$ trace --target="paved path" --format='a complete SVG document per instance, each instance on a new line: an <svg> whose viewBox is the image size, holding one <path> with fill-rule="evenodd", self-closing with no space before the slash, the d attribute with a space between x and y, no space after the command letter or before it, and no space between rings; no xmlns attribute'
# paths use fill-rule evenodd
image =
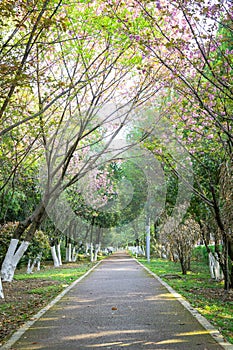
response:
<svg viewBox="0 0 233 350"><path fill-rule="evenodd" d="M223 349L185 308L167 290L158 280L154 278L131 258L125 254L116 254L102 262L90 275L85 278L72 289L56 304L39 319L20 339L11 349L75 350L96 349L102 350L109 349L117 350L122 349L132 350L147 349L219 350Z"/></svg>

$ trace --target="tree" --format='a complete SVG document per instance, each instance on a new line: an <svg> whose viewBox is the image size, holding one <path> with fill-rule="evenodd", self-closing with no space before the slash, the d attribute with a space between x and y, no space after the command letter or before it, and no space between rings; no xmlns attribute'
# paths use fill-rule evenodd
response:
<svg viewBox="0 0 233 350"><path fill-rule="evenodd" d="M171 252L173 256L177 256L180 261L182 272L185 276L190 269L192 252L194 247L198 240L200 236L200 230L199 226L196 221L191 218L187 218L183 223L181 223L169 237L169 241Z"/></svg>
<svg viewBox="0 0 233 350"><path fill-rule="evenodd" d="M213 152L217 150L216 159L220 158L222 163L232 162L232 78L232 53L231 49L232 41L232 18L230 14L232 10L232 4L227 1L224 5L219 1L210 6L203 1L182 2L157 2L155 7L146 1L135 1L131 14L127 13L128 18L127 23L120 14L119 7L112 7L112 14L117 15L124 25L124 29L132 39L134 43L141 51L144 56L141 66L144 71L149 66L151 71L157 68L157 63L162 63L167 74L162 84L166 104L158 106L161 112L167 114L178 131L184 146L193 141L193 149L189 148L191 157L199 157L194 141L200 145L204 145L206 140L213 140L212 147L206 147L205 152L207 158L213 158ZM197 180L195 184L194 191L210 206L222 236L224 248L222 252L220 261L224 272L225 280L225 289L229 288L229 281L228 258L229 253L228 246L232 239L223 223L223 217L219 200L218 182L213 183L211 169L202 162L203 169L207 171L209 182L209 191L206 195L204 184ZM136 17L136 25L128 25ZM218 32L220 21L222 26Z"/></svg>
<svg viewBox="0 0 233 350"><path fill-rule="evenodd" d="M45 151L45 161L42 185L44 192L41 200L29 216L20 221L9 248L7 258L2 267L2 277L6 282L13 278L14 269L9 268L9 260L15 256L16 251L24 253L30 241L44 219L46 213L55 206L64 190L76 182L87 172L96 166L101 154L105 153L112 141L127 122L131 111L136 106L143 103L152 93L150 89L150 77L146 76L137 78L137 83L125 97L127 89L122 87L131 75L135 75L135 62L139 59L129 40L119 42L112 27L118 20L107 22L103 27L101 14L96 14L96 8L87 6L83 12L83 7L75 7L71 2L64 13L60 3L52 12L54 17L45 36L39 31L27 57L32 59L34 72L31 76L30 87L36 92L37 102L33 100L30 105L36 112L6 127L1 134L5 135L17 128L23 128L27 123L31 123L39 133L41 142ZM114 98L118 101L124 95L123 106L117 101L118 107L102 118L97 115L105 108L107 102ZM99 153L91 156L83 155L91 144L101 144L102 140L108 138ZM14 85L10 90L11 100L5 100L4 113L14 107L10 104L17 89ZM76 173L72 173L72 162L76 159L77 166ZM27 229L27 234L18 249L18 243ZM57 26L55 13L59 9L58 19L62 22ZM35 21L33 29L37 24L37 17L30 18ZM45 59L50 52L49 62ZM126 110L122 114L121 110L124 106ZM10 123L10 118L6 118L6 122ZM44 3L45 9L49 1ZM51 7L47 14L51 14ZM116 115L121 112L120 118ZM78 162L79 157L83 160ZM79 29L79 35L76 34Z"/></svg>

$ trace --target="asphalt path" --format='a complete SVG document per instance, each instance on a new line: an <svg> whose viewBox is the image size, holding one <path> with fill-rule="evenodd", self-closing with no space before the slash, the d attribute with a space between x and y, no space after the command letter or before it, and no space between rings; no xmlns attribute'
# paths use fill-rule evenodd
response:
<svg viewBox="0 0 233 350"><path fill-rule="evenodd" d="M118 253L105 260L85 278L77 284L26 331L12 347L12 349L74 350L95 349L103 350L108 349L128 349L132 350L147 349L219 350L223 349L208 332L197 320L157 279L152 276L132 258L125 254Z"/></svg>

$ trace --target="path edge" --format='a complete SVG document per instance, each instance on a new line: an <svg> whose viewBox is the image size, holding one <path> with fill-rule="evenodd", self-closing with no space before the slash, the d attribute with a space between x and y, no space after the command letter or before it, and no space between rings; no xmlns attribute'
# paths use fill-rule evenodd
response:
<svg viewBox="0 0 233 350"><path fill-rule="evenodd" d="M222 348L226 350L233 350L233 345L224 339L224 338L220 332L202 315L193 307L191 305L187 300L185 300L183 296L178 293L169 285L165 282L157 275L144 265L135 258L131 258L134 260L142 267L151 275L161 283L178 301L194 316L197 320L209 333Z"/></svg>
<svg viewBox="0 0 233 350"><path fill-rule="evenodd" d="M10 350L12 346L16 343L29 328L40 318L53 306L64 296L77 284L83 279L89 275L93 270L99 266L99 264L104 260L101 260L90 269L83 275L80 277L67 287L59 294L47 305L40 310L39 312L32 316L30 320L23 324L19 329L15 331L5 344L2 344L4 345L0 347L1 350Z"/></svg>

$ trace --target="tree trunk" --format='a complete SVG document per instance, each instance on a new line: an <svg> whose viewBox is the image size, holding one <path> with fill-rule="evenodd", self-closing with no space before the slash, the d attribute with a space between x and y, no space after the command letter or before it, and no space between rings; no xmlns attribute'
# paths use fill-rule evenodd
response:
<svg viewBox="0 0 233 350"><path fill-rule="evenodd" d="M95 261L97 261L98 255L99 250L100 252L101 243L99 243L95 245L94 262Z"/></svg>
<svg viewBox="0 0 233 350"><path fill-rule="evenodd" d="M12 238L8 250L2 265L1 272L2 280L5 282L12 282L17 265L20 260L27 249L30 242L26 241L22 241L22 242L18 248L17 248L19 241L18 239Z"/></svg>
<svg viewBox="0 0 233 350"><path fill-rule="evenodd" d="M33 223L35 224L36 228L36 230L39 226L45 213L45 206L43 202L41 202L30 216L23 221L20 222L16 229L14 233L14 237L12 238L19 239L20 239L28 227ZM35 231L33 233L32 229L31 231L29 234L29 235L33 235ZM29 239L26 241L30 241Z"/></svg>
<svg viewBox="0 0 233 350"><path fill-rule="evenodd" d="M31 265L31 259L28 260L27 270L27 274L31 274L32 273L35 266L37 262L37 259L34 259Z"/></svg>
<svg viewBox="0 0 233 350"><path fill-rule="evenodd" d="M232 290L233 286L233 267L231 267L230 281L230 287Z"/></svg>
<svg viewBox="0 0 233 350"><path fill-rule="evenodd" d="M2 265L1 270L1 274L3 282L11 282L13 279L16 267L23 255L27 249L30 241L41 223L45 212L45 205L41 202L37 207L31 216L30 216L24 221L20 222L14 233L14 238L12 238ZM29 226L30 226L25 240L21 242L20 246L17 248L20 238Z"/></svg>
<svg viewBox="0 0 233 350"><path fill-rule="evenodd" d="M74 245L72 252L72 262L76 262L77 258L77 255L76 248Z"/></svg>
<svg viewBox="0 0 233 350"><path fill-rule="evenodd" d="M31 265L31 259L28 260L27 270L27 274L31 274L32 273L35 266L37 265L37 271L41 270L40 269L40 262L42 257L42 253L43 252L39 253L35 259L33 261Z"/></svg>
<svg viewBox="0 0 233 350"><path fill-rule="evenodd" d="M209 266L210 274L212 279L215 279L214 266L214 257L212 252L209 252L208 256L209 258Z"/></svg>
<svg viewBox="0 0 233 350"><path fill-rule="evenodd" d="M220 210L216 197L215 188L211 185L211 190L213 199L215 219L220 230L223 242L223 253L217 251L219 259L219 262L223 272L224 276L224 288L228 293L230 286L230 277L228 259L228 237L226 233L224 225L221 217Z"/></svg>
<svg viewBox="0 0 233 350"><path fill-rule="evenodd" d="M72 245L73 244L69 243L68 248L68 262L72 262Z"/></svg>
<svg viewBox="0 0 233 350"><path fill-rule="evenodd" d="M224 235L223 238L223 242L224 250L223 254L224 262L223 275L224 273L224 289L228 292L230 288L230 275L228 257L229 259L228 248L228 241L226 235Z"/></svg>
<svg viewBox="0 0 233 350"><path fill-rule="evenodd" d="M71 258L72 254L72 244L70 243L69 242L66 248L66 262L72 262L72 256Z"/></svg>
<svg viewBox="0 0 233 350"><path fill-rule="evenodd" d="M57 255L57 257L59 265L60 266L62 266L61 249L60 242L56 245Z"/></svg>
<svg viewBox="0 0 233 350"><path fill-rule="evenodd" d="M142 253L143 256L145 256L145 246L143 245L141 245Z"/></svg>
<svg viewBox="0 0 233 350"><path fill-rule="evenodd" d="M191 271L191 256L188 257L187 270L190 271Z"/></svg>
<svg viewBox="0 0 233 350"><path fill-rule="evenodd" d="M91 246L87 243L86 242L86 246L85 253L87 257L89 253L88 252L88 251L90 247Z"/></svg>
<svg viewBox="0 0 233 350"><path fill-rule="evenodd" d="M40 252L37 257L35 263L36 265L37 263L37 271L41 270L40 269L40 262L43 254L44 253Z"/></svg>
<svg viewBox="0 0 233 350"><path fill-rule="evenodd" d="M30 274L31 272L31 260L29 257L27 267L27 274Z"/></svg>
<svg viewBox="0 0 233 350"><path fill-rule="evenodd" d="M217 255L219 264L220 264L221 269L224 276L224 290L228 292L230 287L230 277L228 260L229 256L228 255L228 246L227 239L224 233L225 232L222 232L223 242L223 251L220 251L218 244L215 243L215 254Z"/></svg>
<svg viewBox="0 0 233 350"><path fill-rule="evenodd" d="M52 247L51 245L51 252L54 264L54 267L58 267L60 266L56 251L56 248L54 244Z"/></svg>
<svg viewBox="0 0 233 350"><path fill-rule="evenodd" d="M37 262L37 271L40 271L40 267L41 261L39 259Z"/></svg>
<svg viewBox="0 0 233 350"><path fill-rule="evenodd" d="M3 292L2 281L0 277L0 298L4 299L4 294Z"/></svg>
<svg viewBox="0 0 233 350"><path fill-rule="evenodd" d="M97 231L97 237L95 246L94 261L97 261L98 253L100 251L101 243L100 244L102 229L100 226Z"/></svg>
<svg viewBox="0 0 233 350"><path fill-rule="evenodd" d="M216 256L211 252L209 252L209 265L211 278L217 281L221 280L223 278L223 274L221 270L219 262L217 256Z"/></svg>
<svg viewBox="0 0 233 350"><path fill-rule="evenodd" d="M91 241L90 246L90 260L92 263L94 259L93 252L93 244Z"/></svg>
<svg viewBox="0 0 233 350"><path fill-rule="evenodd" d="M182 272L183 275L186 275L187 273L187 264L184 257L181 256L179 259L180 261Z"/></svg>

